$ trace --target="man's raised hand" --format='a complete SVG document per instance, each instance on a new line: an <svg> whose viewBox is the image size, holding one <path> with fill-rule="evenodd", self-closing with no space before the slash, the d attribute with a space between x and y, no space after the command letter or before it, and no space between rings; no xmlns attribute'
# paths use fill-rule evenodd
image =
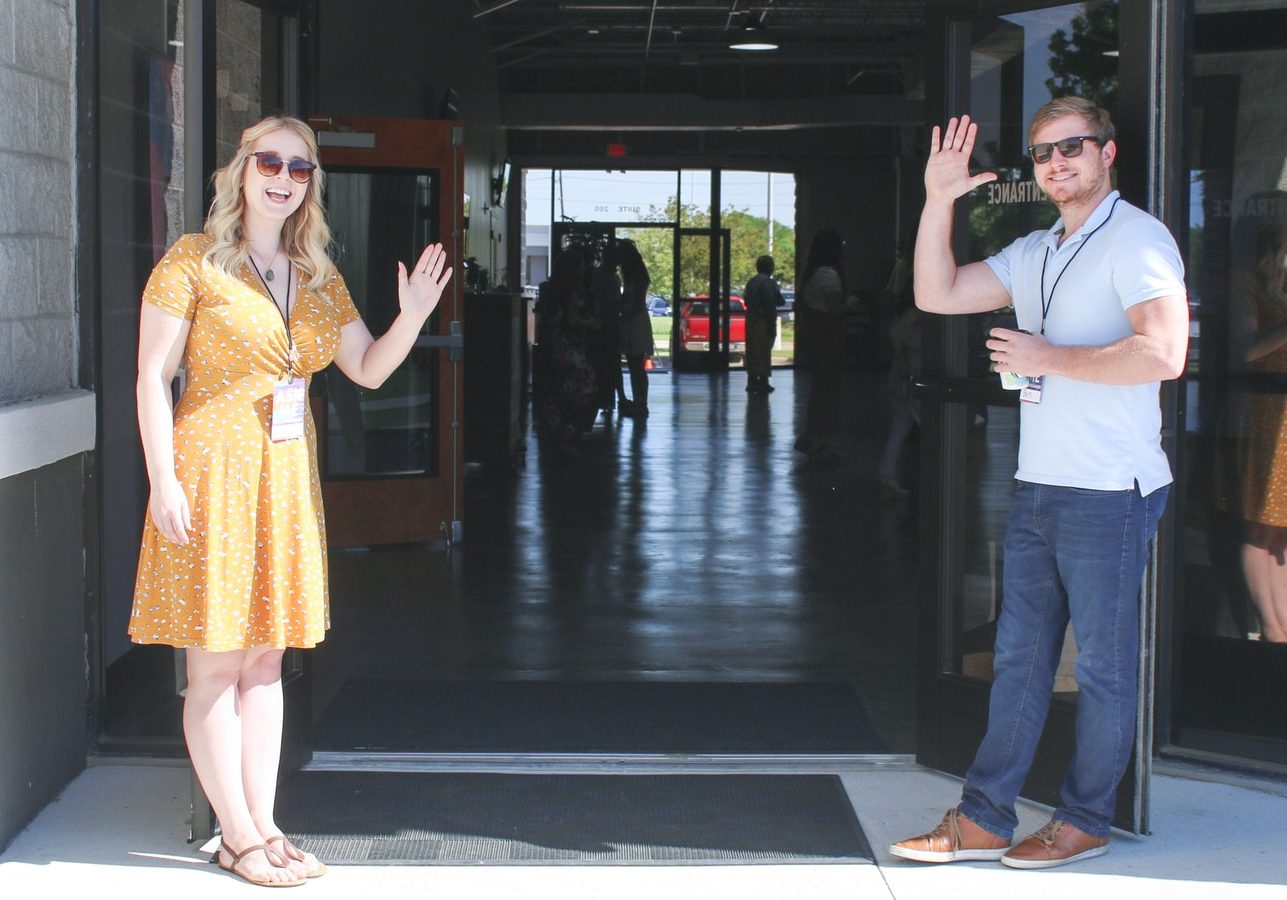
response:
<svg viewBox="0 0 1287 900"><path fill-rule="evenodd" d="M945 132L941 136L939 126L933 126L925 175L927 199L951 202L979 186L998 179L997 173L985 172L970 176L969 164L979 126L964 115L959 119L951 118Z"/></svg>

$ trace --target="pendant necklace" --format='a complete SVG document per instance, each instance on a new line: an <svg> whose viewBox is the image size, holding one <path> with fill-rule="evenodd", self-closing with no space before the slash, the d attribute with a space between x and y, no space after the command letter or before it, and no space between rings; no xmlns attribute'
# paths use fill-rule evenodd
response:
<svg viewBox="0 0 1287 900"><path fill-rule="evenodd" d="M273 266L281 253L281 247L279 243L279 248L270 262L268 266L266 266L262 274L263 281L269 282L273 281L275 276L273 269Z"/></svg>

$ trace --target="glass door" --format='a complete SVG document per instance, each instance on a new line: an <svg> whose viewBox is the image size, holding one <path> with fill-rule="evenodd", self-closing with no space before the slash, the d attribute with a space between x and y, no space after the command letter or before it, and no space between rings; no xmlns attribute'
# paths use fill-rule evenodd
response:
<svg viewBox="0 0 1287 900"><path fill-rule="evenodd" d="M1287 1L1239 11L1219 2L1195 2L1194 54L1184 102L1191 335L1184 401L1184 474L1178 511L1186 538L1179 568L1178 607L1170 638L1174 690L1167 750L1206 759L1256 760L1271 766L1287 766L1287 722L1274 695L1255 686L1279 684L1287 674L1287 495L1279 488L1287 411L1287 355L1282 342L1287 282L1287 160L1281 128L1264 128L1264 123L1282 123L1281 96L1269 86L1287 81Z"/></svg>
<svg viewBox="0 0 1287 900"><path fill-rule="evenodd" d="M741 367L745 353L745 312L741 297L733 298L730 290L731 244L729 229L680 228L676 231L674 277L676 302L673 307L671 349L672 366L676 371L687 370L725 371L731 365Z"/></svg>
<svg viewBox="0 0 1287 900"><path fill-rule="evenodd" d="M1015 326L1009 309L982 315L925 318L925 371L916 387L922 399L922 532L925 560L920 587L923 628L918 654L918 759L925 765L964 775L986 726L996 624L1003 600L1003 537L1014 488L1018 441L1018 403L990 372L985 337L992 326ZM927 140L930 126L966 112L979 124L975 168L997 172L1000 178L957 201L955 245L958 263L977 260L993 254L1019 236L1054 223L1058 212L1044 200L1025 157L1027 123L1035 110L1053 96L1077 93L1108 109L1119 124L1119 141L1131 141L1131 156L1147 158L1150 138L1145 122L1121 121L1144 100L1129 95L1133 79L1119 78L1118 48L1129 30L1139 48L1149 47L1147 18L1127 21L1114 2L1042 4L940 2L931 4L930 25L944 64L922 140ZM1023 794L1053 806L1074 744L1073 722L1078 690L1073 674L1077 647L1068 635L1042 740ZM1136 759L1119 792L1117 825L1143 829L1151 730L1144 701L1138 726ZM1144 183L1120 169L1117 184L1127 199L1144 208L1151 207ZM1153 658L1147 646L1140 660Z"/></svg>
<svg viewBox="0 0 1287 900"><path fill-rule="evenodd" d="M335 242L336 261L364 321L376 337L385 331L398 313L396 261L411 265L428 242L443 242L455 275L408 358L379 389L365 389L351 382L333 365L314 381L311 402L316 428L330 547L459 540L460 536L463 438L460 419L462 380L461 282L461 152L457 129L449 122L413 120L328 118L313 120L327 177L326 204Z"/></svg>

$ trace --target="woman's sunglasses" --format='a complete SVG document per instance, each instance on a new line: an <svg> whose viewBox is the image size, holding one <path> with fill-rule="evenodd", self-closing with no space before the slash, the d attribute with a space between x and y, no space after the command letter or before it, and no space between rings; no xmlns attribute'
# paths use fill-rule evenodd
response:
<svg viewBox="0 0 1287 900"><path fill-rule="evenodd" d="M1034 163L1043 164L1048 163L1052 158L1055 149L1065 158L1074 158L1080 155L1085 141L1093 141L1102 145L1104 140L1098 136L1083 135L1066 138L1058 141L1040 143L1029 146L1028 153Z"/></svg>
<svg viewBox="0 0 1287 900"><path fill-rule="evenodd" d="M303 159L284 160L274 153L267 151L258 151L251 154L256 160L257 172L266 177L273 177L280 173L284 164L288 169L290 178L299 183L307 183L310 179L313 172L317 167L313 162Z"/></svg>

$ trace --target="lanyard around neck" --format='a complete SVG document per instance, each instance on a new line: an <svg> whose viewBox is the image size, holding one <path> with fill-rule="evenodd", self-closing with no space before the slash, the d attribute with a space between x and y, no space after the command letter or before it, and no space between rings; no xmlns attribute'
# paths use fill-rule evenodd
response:
<svg viewBox="0 0 1287 900"><path fill-rule="evenodd" d="M1050 247L1046 246L1041 273L1040 290L1041 306L1042 312L1040 333L1044 335L1045 324L1059 281L1092 236L1109 221L1121 198L1119 194L1114 200L1109 212L1101 223L1095 226L1080 242L1065 265L1059 272L1051 288L1048 300L1045 294L1045 281L1046 267L1050 257Z"/></svg>

